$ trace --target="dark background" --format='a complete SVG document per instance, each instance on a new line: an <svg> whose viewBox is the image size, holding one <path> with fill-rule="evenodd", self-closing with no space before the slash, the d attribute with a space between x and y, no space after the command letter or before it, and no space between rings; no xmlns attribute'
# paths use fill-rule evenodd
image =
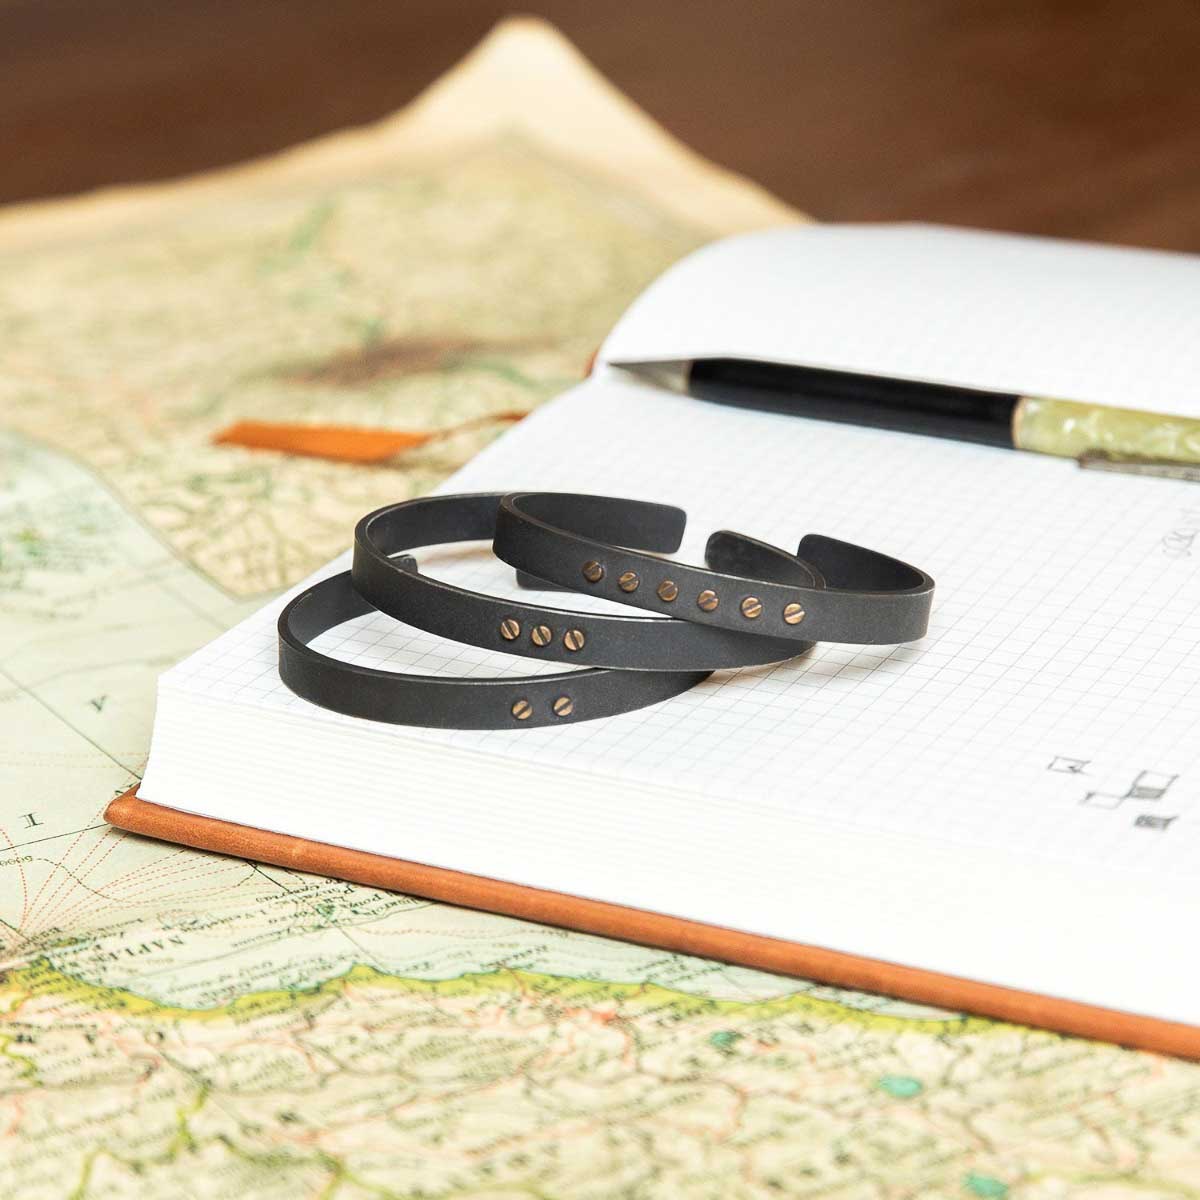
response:
<svg viewBox="0 0 1200 1200"><path fill-rule="evenodd" d="M618 5L600 0L549 0L523 7L554 21L605 74L686 143L824 220L918 218L1200 251L1200 0L791 0L650 0ZM470 48L508 9L503 3L464 0L0 0L0 202L70 192L108 183L167 177L253 156L353 123L367 122L402 105Z"/></svg>

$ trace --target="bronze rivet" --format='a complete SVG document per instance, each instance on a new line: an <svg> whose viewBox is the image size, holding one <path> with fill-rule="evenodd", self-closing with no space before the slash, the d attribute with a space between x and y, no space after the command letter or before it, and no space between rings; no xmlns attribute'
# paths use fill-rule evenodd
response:
<svg viewBox="0 0 1200 1200"><path fill-rule="evenodd" d="M532 704L526 699L522 698L515 701L511 707L511 712L514 718L521 721L529 719L533 711Z"/></svg>
<svg viewBox="0 0 1200 1200"><path fill-rule="evenodd" d="M534 645L541 647L547 645L552 640L553 632L550 627L543 625L536 625L531 630L530 636Z"/></svg>
<svg viewBox="0 0 1200 1200"><path fill-rule="evenodd" d="M553 710L555 714L560 717L564 717L568 716L573 712L574 706L573 700L569 697L564 695L557 698L553 703Z"/></svg>
<svg viewBox="0 0 1200 1200"><path fill-rule="evenodd" d="M636 590L640 584L640 580L636 572L628 571L622 574L618 580L618 585L621 590L625 592L630 593Z"/></svg>
<svg viewBox="0 0 1200 1200"><path fill-rule="evenodd" d="M678 597L678 586L673 580L663 580L656 589L658 597L665 602L672 602Z"/></svg>
<svg viewBox="0 0 1200 1200"><path fill-rule="evenodd" d="M604 577L605 570L602 564L594 560L590 560L583 565L582 570L583 577L590 583L597 583Z"/></svg>
<svg viewBox="0 0 1200 1200"><path fill-rule="evenodd" d="M712 589L705 589L697 596L697 604L700 609L707 612L712 612L719 606L719 597Z"/></svg>
<svg viewBox="0 0 1200 1200"><path fill-rule="evenodd" d="M505 618L500 625L500 634L506 640L514 640L520 635L521 629L519 622L515 619L511 618Z"/></svg>
<svg viewBox="0 0 1200 1200"><path fill-rule="evenodd" d="M568 651L578 651L582 649L586 640L584 632L579 629L572 629L567 631L564 637L564 645Z"/></svg>
<svg viewBox="0 0 1200 1200"><path fill-rule="evenodd" d="M740 608L743 616L748 619L756 619L761 616L763 609L762 603L759 598L752 596L746 596L741 602Z"/></svg>
<svg viewBox="0 0 1200 1200"><path fill-rule="evenodd" d="M787 624L792 625L800 623L805 617L805 611L799 602L791 602L786 605L783 610L783 619Z"/></svg>

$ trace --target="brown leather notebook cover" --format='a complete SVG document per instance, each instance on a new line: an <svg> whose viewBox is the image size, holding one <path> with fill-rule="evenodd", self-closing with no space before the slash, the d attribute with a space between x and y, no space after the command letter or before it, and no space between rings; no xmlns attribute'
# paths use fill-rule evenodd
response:
<svg viewBox="0 0 1200 1200"><path fill-rule="evenodd" d="M210 851L411 894L542 923L836 985L1167 1054L1200 1059L1200 1027L1150 1018L763 936L320 843L181 812L139 799L133 789L111 802L104 816L112 825L131 832Z"/></svg>

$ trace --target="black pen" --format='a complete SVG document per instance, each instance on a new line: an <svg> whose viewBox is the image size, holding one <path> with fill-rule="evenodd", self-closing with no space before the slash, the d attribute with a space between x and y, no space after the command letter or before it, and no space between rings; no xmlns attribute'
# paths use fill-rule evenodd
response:
<svg viewBox="0 0 1200 1200"><path fill-rule="evenodd" d="M1200 463L1200 420L1064 400L836 370L733 358L701 358L684 365L682 390L692 397L725 405L1075 458L1088 465L1183 463ZM613 362L615 366L646 379L662 379L668 364Z"/></svg>

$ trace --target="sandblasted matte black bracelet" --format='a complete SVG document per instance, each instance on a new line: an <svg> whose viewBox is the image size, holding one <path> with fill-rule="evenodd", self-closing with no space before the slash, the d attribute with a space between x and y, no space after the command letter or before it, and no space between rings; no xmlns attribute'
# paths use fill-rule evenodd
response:
<svg viewBox="0 0 1200 1200"><path fill-rule="evenodd" d="M308 643L329 629L374 610L357 592L347 571L308 587L285 607L278 620L279 671L282 681L297 695L322 707L352 716L394 724L457 729L530 728L571 723L632 711L680 694L706 678L709 672L628 672L596 668L518 678L469 678L397 673L335 659L311 649Z"/></svg>
<svg viewBox="0 0 1200 1200"><path fill-rule="evenodd" d="M391 557L399 552L429 545L493 539L502 493L426 497L386 506L364 517L356 526L352 575L356 590L376 608L407 624L459 642L553 662L642 670L707 670L778 662L804 652L810 643L754 635L756 631L709 628L683 621L616 614L581 613L472 592L417 572L411 558ZM816 589L823 583L817 570L780 549L732 533L710 540L707 559L713 570L741 570L786 584ZM636 547L666 551L679 547L687 515L671 506L612 501L630 506L624 534ZM574 516L567 497L560 515L569 522Z"/></svg>
<svg viewBox="0 0 1200 1200"><path fill-rule="evenodd" d="M503 561L538 578L652 611L715 627L761 633L772 637L868 644L894 644L918 639L926 633L935 582L921 570L878 552L814 533L801 540L796 557L813 565L823 578L824 586L803 586L755 576L753 555L721 572L667 561L636 549L642 524L659 505L599 496L529 492L507 494L499 506L493 550ZM735 546L750 541L722 530L709 540Z"/></svg>

